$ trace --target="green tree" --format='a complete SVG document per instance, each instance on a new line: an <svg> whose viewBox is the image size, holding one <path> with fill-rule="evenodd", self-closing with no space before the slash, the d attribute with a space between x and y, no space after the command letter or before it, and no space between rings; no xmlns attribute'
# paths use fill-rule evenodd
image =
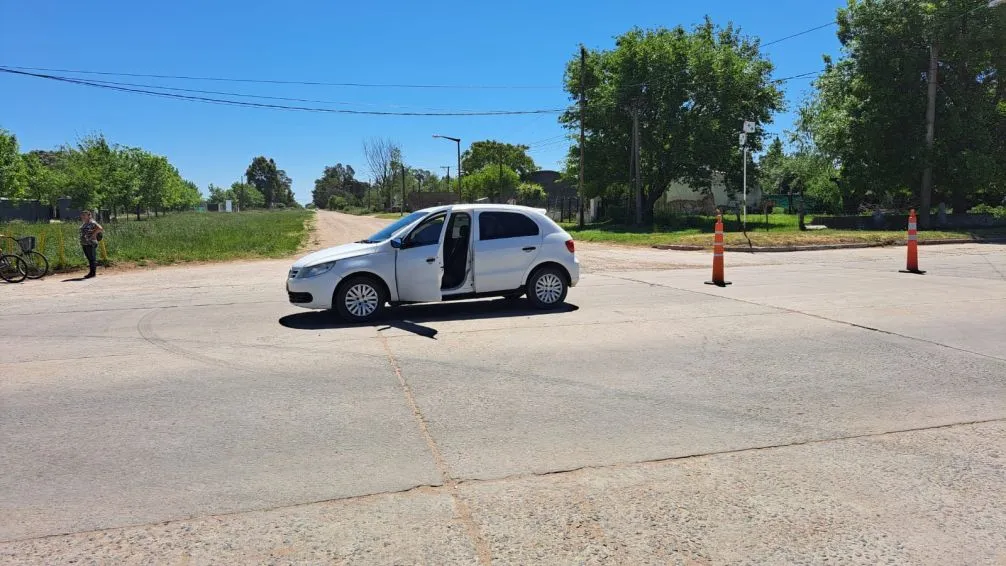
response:
<svg viewBox="0 0 1006 566"><path fill-rule="evenodd" d="M547 195L543 187L539 184L528 182L522 182L517 186L516 193L518 198L523 202L528 202L539 203L545 200Z"/></svg>
<svg viewBox="0 0 1006 566"><path fill-rule="evenodd" d="M779 194L785 173L784 169L786 157L782 141L778 137L773 140L766 152L758 162L757 169L757 180L763 194Z"/></svg>
<svg viewBox="0 0 1006 566"><path fill-rule="evenodd" d="M852 0L839 13L839 38L843 46L842 59L836 63L826 58L826 71L816 82L816 93L800 111L800 126L820 152L841 166L843 207L850 212L864 205L922 205L922 174L926 163L932 159L934 187L932 202L948 201L955 210L967 210L976 200L994 201L1006 188L1001 180L1006 172L1006 84L998 78L1006 67L1006 14L989 9L987 0L932 0L926 3L906 0ZM939 62L939 87L936 102L936 142L931 156L924 140L930 46L936 46ZM924 210L919 222L925 225L930 217Z"/></svg>
<svg viewBox="0 0 1006 566"><path fill-rule="evenodd" d="M462 167L465 172L473 172L490 165L497 165L501 164L515 171L521 176L539 169L527 152L530 146L505 143L493 140L475 141L462 155Z"/></svg>
<svg viewBox="0 0 1006 566"><path fill-rule="evenodd" d="M13 198L22 197L27 186L27 171L19 149L19 145L15 135L0 128L0 197Z"/></svg>
<svg viewBox="0 0 1006 566"><path fill-rule="evenodd" d="M54 152L32 151L22 156L26 168L27 184L26 195L30 198L35 199L51 207L55 206L66 184L65 172L60 168L59 158L54 158L49 155L59 155Z"/></svg>
<svg viewBox="0 0 1006 566"><path fill-rule="evenodd" d="M761 55L757 42L741 34L732 24L722 28L707 20L690 31L683 28L646 30L634 29L616 38L614 49L588 52L585 78L587 106L585 121L586 196L601 194L611 183L628 182L632 125L630 110L636 108L639 116L641 177L643 188L643 221L652 223L653 205L666 191L671 182L679 180L698 187L709 187L714 173L723 173L729 190L740 190L742 163L736 137L746 119L760 124L769 123L774 112L782 109L782 95L771 77L773 65ZM566 65L565 85L572 98L577 99L580 92L581 67L578 55ZM559 120L570 129L579 128L579 109L574 104ZM576 175L579 144L571 148L569 173ZM761 132L748 136L749 149L761 151Z"/></svg>
<svg viewBox="0 0 1006 566"><path fill-rule="evenodd" d="M489 198L499 201L514 194L520 181L518 173L507 167L500 167L496 165L488 165L480 169L465 175L462 179L462 194L465 200L472 201L482 198Z"/></svg>
<svg viewBox="0 0 1006 566"><path fill-rule="evenodd" d="M252 185L263 195L265 207L270 208L279 203L287 204L289 185L284 186L280 176L280 172L273 159L258 155L252 162L246 170L246 177L247 183ZM284 172L285 181L289 181Z"/></svg>
<svg viewBox="0 0 1006 566"><path fill-rule="evenodd" d="M334 166L325 166L322 177L315 180L315 187L312 193L312 202L319 208L326 208L331 196L340 195L348 202L359 203L365 195L366 184L355 178L355 171L352 166L338 163Z"/></svg>
<svg viewBox="0 0 1006 566"><path fill-rule="evenodd" d="M230 192L232 198L237 204L240 210L250 210L263 207L265 203L264 195L252 184L235 182L231 185Z"/></svg>
<svg viewBox="0 0 1006 566"><path fill-rule="evenodd" d="M212 204L222 204L229 200L235 200L234 194L232 190L223 188L210 183L208 186L208 191L209 195L208 202Z"/></svg>

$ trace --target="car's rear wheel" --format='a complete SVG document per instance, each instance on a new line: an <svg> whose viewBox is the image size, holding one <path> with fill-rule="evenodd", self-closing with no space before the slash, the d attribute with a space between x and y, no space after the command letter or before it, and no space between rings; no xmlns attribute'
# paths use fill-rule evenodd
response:
<svg viewBox="0 0 1006 566"><path fill-rule="evenodd" d="M368 322L378 317L384 309L387 300L383 286L372 277L364 276L354 276L340 284L333 297L334 308L343 319L352 322Z"/></svg>
<svg viewBox="0 0 1006 566"><path fill-rule="evenodd" d="M562 305L565 300L568 290L568 284L564 273L556 267L546 266L535 271L528 280L527 287L527 296L532 305L540 309L555 309Z"/></svg>

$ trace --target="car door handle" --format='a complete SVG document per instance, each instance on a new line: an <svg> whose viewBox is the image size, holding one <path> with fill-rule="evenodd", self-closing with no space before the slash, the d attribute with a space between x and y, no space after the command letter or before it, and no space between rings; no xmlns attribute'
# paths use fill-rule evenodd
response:
<svg viewBox="0 0 1006 566"><path fill-rule="evenodd" d="M535 250L537 248L534 246L530 246L522 248L522 251L526 252L530 252Z"/></svg>
<svg viewBox="0 0 1006 566"><path fill-rule="evenodd" d="M426 261L427 263L432 264L436 261L436 258L434 257L430 257L432 258L427 258Z"/></svg>

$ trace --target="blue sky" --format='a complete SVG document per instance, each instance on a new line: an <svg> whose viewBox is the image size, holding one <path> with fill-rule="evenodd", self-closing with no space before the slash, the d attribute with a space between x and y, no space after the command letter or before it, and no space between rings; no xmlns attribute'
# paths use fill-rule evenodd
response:
<svg viewBox="0 0 1006 566"><path fill-rule="evenodd" d="M306 1L282 3L178 0L173 2L23 2L0 0L0 65L159 74L332 82L536 86L532 89L412 89L250 84L91 76L86 78L349 103L306 105L365 110L482 110L560 108L570 103L560 86L564 66L583 42L588 48L611 48L615 36L630 28L696 24L707 14L720 25L731 21L767 42L828 22L843 1L815 0L672 2L665 0L606 2L372 2ZM531 154L543 168L556 168L567 150L555 115L488 117L416 117L358 116L244 108L164 99L0 74L0 126L17 134L23 150L56 147L90 133L102 132L111 142L141 147L166 156L204 190L208 183L227 185L240 178L253 156L270 155L293 179L297 199L305 203L325 164L351 163L361 178L369 178L362 154L362 140L378 135L399 141L408 164L432 170L455 163L455 144L430 137L436 132L464 139L462 144L486 138L533 145ZM819 70L823 53L839 53L833 26L765 48L781 77ZM810 89L809 79L786 83L787 102L793 109ZM779 132L792 126L792 113L785 113L765 129Z"/></svg>

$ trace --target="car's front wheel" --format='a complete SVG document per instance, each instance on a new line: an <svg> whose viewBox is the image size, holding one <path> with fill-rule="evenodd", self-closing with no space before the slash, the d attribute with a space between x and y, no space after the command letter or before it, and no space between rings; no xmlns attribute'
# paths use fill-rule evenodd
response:
<svg viewBox="0 0 1006 566"><path fill-rule="evenodd" d="M353 276L340 284L333 297L333 306L340 316L347 321L361 323L370 321L378 317L381 313L387 300L383 286L372 277L362 276Z"/></svg>
<svg viewBox="0 0 1006 566"><path fill-rule="evenodd" d="M568 290L568 284L564 273L556 267L546 266L535 271L528 280L527 287L527 297L534 307L541 309L553 309L562 305L565 300Z"/></svg>

